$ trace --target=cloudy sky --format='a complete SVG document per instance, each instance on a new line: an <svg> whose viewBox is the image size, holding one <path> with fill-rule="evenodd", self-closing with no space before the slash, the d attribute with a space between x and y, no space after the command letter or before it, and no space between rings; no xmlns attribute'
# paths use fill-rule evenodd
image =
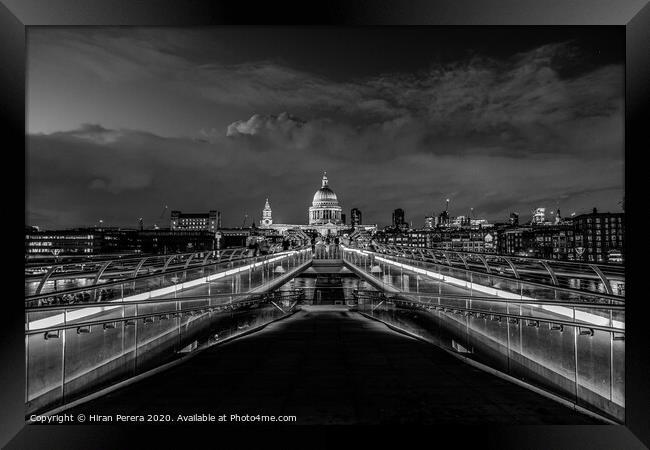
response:
<svg viewBox="0 0 650 450"><path fill-rule="evenodd" d="M421 227L425 215L440 212L449 197L451 215L466 215L474 207L474 216L499 221L515 210L526 220L534 207L560 208L564 215L592 210L620 211L623 197L624 65L624 33L621 29L588 27L430 28L30 28L28 33L27 172L26 224L50 228L94 225L102 218L105 224L135 227L140 216L147 226L168 224L169 213L160 219L165 205L188 213L220 209L226 226L241 226L245 213L258 221L267 196L277 223L303 223L324 169L347 215L352 207L361 208L365 223L388 224L393 208L404 208L408 220Z"/></svg>

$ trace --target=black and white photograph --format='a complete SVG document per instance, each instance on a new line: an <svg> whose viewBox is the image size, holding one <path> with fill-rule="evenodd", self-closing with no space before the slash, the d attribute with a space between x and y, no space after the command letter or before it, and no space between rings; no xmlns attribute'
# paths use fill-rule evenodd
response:
<svg viewBox="0 0 650 450"><path fill-rule="evenodd" d="M626 425L626 280L629 248L626 231L626 30L619 26L217 26L34 26L25 29L24 369L24 415L28 425L202 425L219 433L220 427L391 426L481 426Z"/></svg>

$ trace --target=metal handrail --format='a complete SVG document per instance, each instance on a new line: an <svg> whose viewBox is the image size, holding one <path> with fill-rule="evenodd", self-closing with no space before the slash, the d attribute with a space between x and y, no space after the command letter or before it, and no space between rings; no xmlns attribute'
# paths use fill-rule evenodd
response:
<svg viewBox="0 0 650 450"><path fill-rule="evenodd" d="M379 247L393 247L395 251L408 250L417 250L434 251L442 253L462 254L474 256L478 257L483 256L493 256L505 258L511 258L528 260L533 261L547 261L551 263L559 263L569 265L587 265L592 264L600 267L620 269L622 271L624 270L624 266L619 264L595 263L587 261L569 261L549 259L530 256L523 256L507 254L486 252L475 252L460 250L452 250L437 248L427 248L390 244L376 243L375 241L374 246Z"/></svg>
<svg viewBox="0 0 650 450"><path fill-rule="evenodd" d="M164 258L172 256L183 256L207 253L223 252L233 250L238 250L245 247L234 247L230 248L215 250L207 250L191 252L164 254L153 254L149 253L147 254L129 255L123 258L111 258L109 257L101 259L94 259L82 261L73 261L57 263L44 264L36 266L29 266L30 269L47 268L54 266L59 267L64 266L86 264L97 264L116 261L125 262L131 262L154 257ZM109 255L101 255L104 256L111 256Z"/></svg>
<svg viewBox="0 0 650 450"><path fill-rule="evenodd" d="M48 281L62 279L85 279L96 278L98 271L92 270L94 271L82 272L55 272L46 280ZM126 274L137 274L141 269L143 263L151 257L144 258L133 268L126 270L104 270L101 275L116 276ZM35 282L42 279L42 276L34 277L36 276L28 276L24 278L26 282ZM185 267L185 263L181 263L177 264L169 264L168 269L183 267ZM187 268L200 267L202 264L199 260ZM161 266L157 266L154 269L158 271L155 273L162 273Z"/></svg>
<svg viewBox="0 0 650 450"><path fill-rule="evenodd" d="M49 264L45 264L38 266L26 267L26 269L55 269L69 266L92 265L98 266L107 264L109 265L116 261L124 264L133 263L140 261L144 261L148 259L157 258L166 258L170 256L184 256L199 253L212 253L216 251L208 250L202 252L181 253L170 255L157 255L153 254L139 255L135 257L119 258L114 258L98 260L71 262ZM91 275L97 272L95 269L91 271L67 272L68 274L75 275ZM42 278L43 274L38 274L36 275L26 275L26 278L34 278L38 279Z"/></svg>
<svg viewBox="0 0 650 450"><path fill-rule="evenodd" d="M624 266L616 264L604 264L600 263L596 264L588 261L567 261L539 258L535 257L485 252L474 252L455 250L451 250L436 248L428 248L392 245L386 244L376 243L372 246L377 250L371 250L367 248L358 248L363 250L372 251L376 253L387 253L391 252L398 253L408 253L413 254L416 249L422 255L425 251L433 259L437 262L438 260L435 256L434 252L438 253L448 259L449 255L454 255L458 257L458 265L462 265L463 257L471 256L477 258L483 262L483 259L487 257L501 258L507 263L511 259L520 260L525 260L531 262L540 262L545 261L551 264L558 264L570 266L580 266L585 267L591 265L596 265L606 269L615 269L624 272ZM450 260L449 265L454 265Z"/></svg>
<svg viewBox="0 0 650 450"><path fill-rule="evenodd" d="M493 257L500 258L507 262L511 262L512 259L530 261L530 262L547 263L551 265L578 266L582 267L589 266L597 266L608 269L616 269L617 271L624 272L624 266L615 264L604 264L600 263L596 264L591 262L583 261L568 261L548 259L526 256L522 256L494 253L483 253L459 251L454 250L432 249L427 249L427 250L450 254L463 255L478 257Z"/></svg>
<svg viewBox="0 0 650 450"><path fill-rule="evenodd" d="M489 273L468 269L427 261L422 261L437 265L441 265L455 269L479 275L489 275L490 277L504 279L502 280L514 281L531 285L559 291L588 296L605 298L620 302L625 302L625 297L612 294L600 293L561 286L557 286L519 278L508 277L501 274ZM384 253L374 252L370 250L362 249L353 249L365 252L370 255L377 254L395 258L402 258L407 259L409 258Z"/></svg>
<svg viewBox="0 0 650 450"><path fill-rule="evenodd" d="M51 327L47 327L30 330L25 330L25 335L30 335L46 333L58 330L62 330L76 328L81 328L109 323L124 322L159 316L165 316L177 314L184 314L188 312L220 309L245 304L268 300L269 302L278 298L264 294L259 296L253 296L253 298L221 305L206 305L170 311L161 311L145 314L111 318L93 321L66 323L62 325ZM284 297L293 298L301 295L298 293L290 293L292 294Z"/></svg>
<svg viewBox="0 0 650 450"><path fill-rule="evenodd" d="M541 323L558 324L579 328L604 331L612 333L625 334L625 329L621 328L610 327L583 322L576 322L553 318L534 316L525 316L516 314L477 309L473 308L467 308L459 306L441 305L429 305L422 303L418 305L428 309L432 308L439 309L441 308L446 309L464 311L476 314L483 314L486 316L513 318L520 320L536 321ZM391 301L405 303L420 303L399 299L390 299Z"/></svg>
<svg viewBox="0 0 650 450"><path fill-rule="evenodd" d="M158 297L150 299L146 299L131 301L115 301L111 300L102 302L94 302L38 306L32 307L27 307L23 310L27 313L69 310L90 308L113 307L130 306L146 304L165 303L216 299L234 297L243 297L253 295L245 291L245 293L219 294L173 297ZM293 292L291 291L274 291L277 292ZM272 295L270 294L260 294L263 295Z"/></svg>
<svg viewBox="0 0 650 450"><path fill-rule="evenodd" d="M55 261L48 262L40 261L36 258L27 258L25 261L25 267L37 269L41 267L48 267L52 265L67 264L96 263L106 262L104 261L123 259L123 260L132 259L137 259L148 256L160 256L153 253L138 253L133 252L129 253L109 253L90 255L64 255L60 257L55 257L51 255L41 259L52 259ZM65 259L66 258L70 259L66 262L60 262ZM56 259L61 260L61 261L56 261Z"/></svg>
<svg viewBox="0 0 650 450"><path fill-rule="evenodd" d="M48 268L47 272L38 276L30 275L25 276L26 280L30 279L34 281L41 280L36 292L39 293L44 284L53 276L57 278L93 278L93 274L97 274L95 278L95 284L110 265L114 263L127 264L132 262L135 266L135 270L131 268L127 270L118 271L118 273L128 273L132 272L136 275L146 260L157 258L161 258L165 260L162 272L165 272L169 264L175 259L189 256L186 263L192 260L195 255L207 254L205 260L211 255L216 255L220 252L219 259L230 254L231 258L239 251L242 257L248 248L239 248L216 250L206 250L198 252L182 253L167 255L148 255L143 257L131 258L118 258L109 260L71 263L65 263L41 266L44 268ZM68 266L76 266L91 264L98 265L97 269L92 271L62 272L57 272L58 269ZM272 246L271 249L276 250L278 246Z"/></svg>
<svg viewBox="0 0 650 450"><path fill-rule="evenodd" d="M134 264L136 273L146 260L157 258L166 260L165 266L175 259L184 257L188 257L184 263L187 264L198 255L206 254L206 260L211 254L216 255L217 253L228 254L244 253L250 249L243 247L237 247L217 250L206 250L194 252L179 253L160 255L153 254L139 255L135 257L118 258L49 264L28 267L30 270L41 269L53 272L52 276L64 277L68 278L76 276L80 278L92 278L93 274L100 272L100 276L112 263L129 264ZM80 265L94 265L98 266L96 270L88 271L66 272L57 272L57 269L69 266L78 266ZM28 274L24 278L34 281L41 280L48 273L41 273L36 275ZM269 254L276 253L280 247L277 243L269 247ZM126 273L133 272L133 269L128 269L117 273Z"/></svg>
<svg viewBox="0 0 650 450"><path fill-rule="evenodd" d="M478 258L486 265L489 263L484 259L491 256L503 259L512 269L516 277L521 268L515 269L515 265L512 260L522 259L542 264L542 265L549 273L551 280L555 280L556 271L548 269L553 265L572 266L584 268L588 268L594 271L592 278L602 280L606 287L609 286L609 279L602 273L602 269L616 269L624 273L624 267L617 265L596 264L587 262L562 261L522 256L507 255L492 253L481 253L427 248L422 250L430 253L436 263L438 263L437 258L433 257L433 252L438 252L445 256L449 266L454 266L448 255L456 255L465 265L465 260L464 256L472 256ZM413 254L414 247L378 244L374 245L380 249L386 249L395 253L408 253ZM579 274L584 278L586 274Z"/></svg>
<svg viewBox="0 0 650 450"><path fill-rule="evenodd" d="M527 316L516 314L471 308L454 305L444 305L427 303L410 299L403 299L398 296L388 296L381 292L382 296L377 296L379 299L396 303L405 303L426 309L439 309L454 311L454 310L470 312L476 314L483 314L487 316L514 318L521 320L535 321L543 323L558 324L580 328L589 329L595 329L612 333L625 334L625 328L610 327L583 322L577 322L560 319L544 317L533 315Z"/></svg>
<svg viewBox="0 0 650 450"><path fill-rule="evenodd" d="M165 275L173 274L190 270L183 268L161 272L153 273L135 277L111 281L104 283L87 286L83 286L59 291L53 291L45 293L26 296L24 301L32 301L44 298L60 295L89 291L133 282L151 278L159 277ZM296 249L284 251L277 253L255 257L247 257L237 259L233 261L240 261L248 259L263 258L262 261L286 253L287 255L293 252L307 250L306 246ZM210 263L198 266L193 266L192 269L204 267L208 267L224 263L234 262L232 261L216 261Z"/></svg>
<svg viewBox="0 0 650 450"><path fill-rule="evenodd" d="M384 295L390 295L413 296L423 298L430 298L450 300L490 301L495 303L516 304L522 304L568 306L589 309L599 309L619 311L625 311L625 305L617 305L597 303L587 303L549 300L510 299L499 297L469 296L462 294L442 294L442 295L426 293L412 293L403 291L399 294L385 293L378 291L363 290L363 293L381 292Z"/></svg>

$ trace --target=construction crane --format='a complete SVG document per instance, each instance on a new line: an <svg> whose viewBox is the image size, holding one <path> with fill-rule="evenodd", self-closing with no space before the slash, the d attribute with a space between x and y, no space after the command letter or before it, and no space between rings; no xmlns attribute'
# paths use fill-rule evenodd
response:
<svg viewBox="0 0 650 450"><path fill-rule="evenodd" d="M154 225L154 229L158 229L159 228L158 223L161 222L165 214L168 209L168 205L164 205L164 207L162 211Z"/></svg>

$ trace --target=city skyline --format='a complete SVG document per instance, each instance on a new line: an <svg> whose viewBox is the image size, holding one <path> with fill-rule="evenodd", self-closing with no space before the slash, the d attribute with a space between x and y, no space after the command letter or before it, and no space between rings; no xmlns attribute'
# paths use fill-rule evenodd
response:
<svg viewBox="0 0 650 450"><path fill-rule="evenodd" d="M402 208L396 208L385 212L389 219L378 222L367 222L368 225L374 224L380 227L389 226L393 223L395 210L403 211L405 224L411 226L415 229L420 228L426 228L426 220L430 217L435 219L445 211L449 213L449 219L454 219L462 217L469 219L482 219L491 224L496 223L507 223L511 217L493 218L478 217L472 208L467 212L455 214L452 208L444 209L453 202L446 198L445 207L441 207L438 211L433 211L429 214L415 220L409 216L407 211ZM555 217L556 212L560 210L562 219L591 213L595 210L602 211L597 206L588 211L561 212L561 208L551 209L540 206L522 212L512 210L509 214L516 213L520 224L533 223L535 215L539 213L540 208L545 209L545 220L552 221ZM138 228L133 224L107 223L103 218L99 218L95 223L88 223L66 228L90 228L98 226L109 227ZM255 214L242 213L241 216L246 218L245 223L246 227L258 225L264 217L265 206L259 210L258 218ZM169 228L169 222L174 219L165 215L162 220L155 220L148 224L145 224L145 228ZM164 209L167 215L174 211L186 213L194 213L203 214L207 211L190 211L183 208L171 207L165 205ZM277 208L271 205L275 223L283 223L274 218L283 216L277 213ZM353 207L348 209L351 218L353 209L363 214L363 210ZM307 225L310 220L306 219L302 222L297 220L296 224ZM268 196L265 200L265 205L270 205L272 202ZM234 224L225 228L239 228ZM352 226L350 221L346 221L345 224ZM29 226L39 226L36 224L29 224ZM139 219L136 225L140 225ZM620 212L618 211L606 211L610 212Z"/></svg>
<svg viewBox="0 0 650 450"><path fill-rule="evenodd" d="M623 32L599 29L446 29L339 29L335 38L330 30L278 29L59 29L28 30L27 224L53 229L98 224L135 227L140 216L148 226L157 221L164 206L183 211L221 210L225 226L239 227L245 214L257 223L267 196L278 223L307 223L306 209L325 169L347 216L353 207L362 210L364 222L387 225L395 208L405 209L407 221L418 227L427 215L440 213L450 197L450 213L484 218L502 222L515 210L524 221L533 208L561 209L564 216L589 212L593 209L618 212L623 198Z"/></svg>

